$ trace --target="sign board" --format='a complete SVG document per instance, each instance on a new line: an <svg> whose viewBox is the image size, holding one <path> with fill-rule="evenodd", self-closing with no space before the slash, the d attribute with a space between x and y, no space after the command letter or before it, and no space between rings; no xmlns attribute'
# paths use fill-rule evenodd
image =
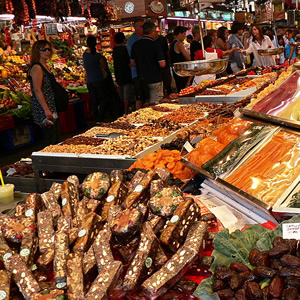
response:
<svg viewBox="0 0 300 300"><path fill-rule="evenodd" d="M46 35L57 35L57 24L55 23L47 23L49 24L44 24Z"/></svg>

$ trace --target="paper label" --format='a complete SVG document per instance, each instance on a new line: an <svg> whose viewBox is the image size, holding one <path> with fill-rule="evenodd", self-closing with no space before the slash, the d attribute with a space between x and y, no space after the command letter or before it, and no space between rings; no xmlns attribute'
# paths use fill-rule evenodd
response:
<svg viewBox="0 0 300 300"><path fill-rule="evenodd" d="M145 261L145 264L147 268L150 268L152 264L153 261L151 257L147 257Z"/></svg>
<svg viewBox="0 0 300 300"><path fill-rule="evenodd" d="M63 198L62 201L62 206L65 206L67 202L67 198Z"/></svg>
<svg viewBox="0 0 300 300"><path fill-rule="evenodd" d="M24 250L23 248L20 252L20 256L26 257L27 256L30 254L30 250L26 248Z"/></svg>
<svg viewBox="0 0 300 300"><path fill-rule="evenodd" d="M282 233L283 239L296 239L298 240L300 236L300 223L284 223L286 224L282 224Z"/></svg>
<svg viewBox="0 0 300 300"><path fill-rule="evenodd" d="M113 195L109 195L111 196L108 196L106 201L109 203L113 201L115 198Z"/></svg>
<svg viewBox="0 0 300 300"><path fill-rule="evenodd" d="M141 192L143 190L143 186L141 185L137 185L134 190L134 192Z"/></svg>
<svg viewBox="0 0 300 300"><path fill-rule="evenodd" d="M241 116L241 114L238 107L234 112L234 117L236 118L240 118Z"/></svg>
<svg viewBox="0 0 300 300"><path fill-rule="evenodd" d="M175 223L179 220L179 216L177 215L173 215L173 216L170 220L171 223Z"/></svg>
<svg viewBox="0 0 300 300"><path fill-rule="evenodd" d="M0 300L2 300L6 298L7 297L7 293L3 290L0 290Z"/></svg>
<svg viewBox="0 0 300 300"><path fill-rule="evenodd" d="M57 283L56 286L56 288L60 289L65 287L66 286L66 282L60 282L62 283Z"/></svg>
<svg viewBox="0 0 300 300"><path fill-rule="evenodd" d="M78 237L82 237L86 235L87 232L86 229L83 229L79 231L78 236Z"/></svg>
<svg viewBox="0 0 300 300"><path fill-rule="evenodd" d="M190 152L195 149L193 147L188 141L184 144L183 148L184 148L189 152Z"/></svg>
<svg viewBox="0 0 300 300"><path fill-rule="evenodd" d="M3 261L5 261L10 257L12 256L12 253L7 253L3 255Z"/></svg>
<svg viewBox="0 0 300 300"><path fill-rule="evenodd" d="M32 209L28 209L25 213L25 216L28 217L32 216L33 214L33 210Z"/></svg>

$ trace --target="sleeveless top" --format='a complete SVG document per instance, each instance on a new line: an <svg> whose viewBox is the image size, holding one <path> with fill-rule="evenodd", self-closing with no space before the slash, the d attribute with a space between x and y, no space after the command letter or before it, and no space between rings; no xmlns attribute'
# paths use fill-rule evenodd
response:
<svg viewBox="0 0 300 300"><path fill-rule="evenodd" d="M186 60L182 53L181 52L179 53L175 51L175 46L177 42L179 42L178 40L174 40L171 45L170 48L170 58L172 66L173 64L178 62L182 62L186 61Z"/></svg>
<svg viewBox="0 0 300 300"><path fill-rule="evenodd" d="M55 77L54 76L53 74L47 71L43 71L43 76L42 85L41 89L44 96L46 102L49 108L52 113L57 113L54 98L54 92L52 86L51 80L51 76ZM32 101L33 119L34 123L40 126L43 121L46 117L44 110L38 101L35 95L34 91L32 78L30 74L31 68L36 64L41 64L39 63L34 63L30 68L28 72L28 78L30 82L31 86L32 97Z"/></svg>

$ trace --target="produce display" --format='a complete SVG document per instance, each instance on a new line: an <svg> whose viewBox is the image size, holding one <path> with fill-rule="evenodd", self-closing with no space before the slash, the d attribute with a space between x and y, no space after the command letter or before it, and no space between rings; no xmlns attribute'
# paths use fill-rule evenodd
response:
<svg viewBox="0 0 300 300"><path fill-rule="evenodd" d="M279 133L275 134L269 142L268 142L247 161L238 167L232 174L225 178L226 181L253 196L272 206L297 178L300 173L300 135L281 131Z"/></svg>
<svg viewBox="0 0 300 300"><path fill-rule="evenodd" d="M122 155L135 156L142 151L158 142L156 138L149 137L131 136L120 136L115 138L104 141L102 145L92 148L87 151L88 154L92 154L113 155Z"/></svg>
<svg viewBox="0 0 300 300"><path fill-rule="evenodd" d="M170 113L169 113L161 117L159 120L169 120L179 124L187 124L204 117L205 116L204 113L198 112L198 111L187 108L181 108L174 112Z"/></svg>
<svg viewBox="0 0 300 300"><path fill-rule="evenodd" d="M149 107L147 108L143 108L128 115L122 117L118 119L121 122L126 122L132 124L147 124L154 120L158 119L164 114L163 112L155 111L151 108Z"/></svg>
<svg viewBox="0 0 300 300"><path fill-rule="evenodd" d="M157 168L163 168L167 170L172 173L175 178L184 179L188 179L193 177L195 175L179 160L183 157L180 152L176 150L158 150L158 151L148 154L142 159L138 158L137 161L128 169L130 170L134 168L139 168L149 170L154 170Z"/></svg>
<svg viewBox="0 0 300 300"><path fill-rule="evenodd" d="M285 81L276 89L271 92L252 107L252 110L258 112L291 120L300 120L300 113L299 115L300 107L300 102L298 94L299 86L299 73L295 72Z"/></svg>
<svg viewBox="0 0 300 300"><path fill-rule="evenodd" d="M184 274L195 267L205 240L209 240L207 230L218 230L215 216L207 213L207 209L200 212L200 206L188 195L183 194L179 188L167 186L168 171L162 169L156 173L152 171L145 173L137 172L131 181L126 181L126 173L115 169L111 174L93 173L86 178L81 187L76 176L71 176L62 184L54 183L50 190L40 195L36 194L29 194L24 203L17 205L13 216L0 216L0 258L3 263L0 267L0 282L1 292L13 299L76 299L80 298L95 299L99 297L113 299L117 298L134 297L138 299L156 299L162 295L184 299L196 299L192 294L197 285L190 280L183 278ZM10 282L15 282L17 287L11 287ZM212 260L206 266L211 266Z"/></svg>
<svg viewBox="0 0 300 300"><path fill-rule="evenodd" d="M240 135L244 133L251 125L251 122L245 121L236 117L235 119L223 126L219 129L212 132L212 137L208 137L202 140L196 145L196 149L190 152L187 157L189 161L197 166L201 167L205 163L210 160L214 157L225 148L228 144L234 140Z"/></svg>
<svg viewBox="0 0 300 300"><path fill-rule="evenodd" d="M284 223L299 223L300 217L296 216L289 220L284 221L273 230L266 224L266 228L260 225L252 225L241 231L237 230L230 234L228 228L216 234L213 242L214 248L212 255L214 259L211 269L215 274L210 278L203 280L193 294L203 300L211 300L214 296L218 295L219 299L261 299L298 299L299 293L299 279L300 275L299 271L300 255L299 240L291 239L287 240L282 238L282 228Z"/></svg>

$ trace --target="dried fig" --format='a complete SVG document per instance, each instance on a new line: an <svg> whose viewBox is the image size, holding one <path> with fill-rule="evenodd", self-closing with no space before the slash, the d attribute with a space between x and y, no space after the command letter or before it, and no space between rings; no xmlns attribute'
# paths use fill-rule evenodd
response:
<svg viewBox="0 0 300 300"><path fill-rule="evenodd" d="M294 239L288 239L290 240L286 240L286 244L288 245L290 249L289 254L295 255L298 243L298 240Z"/></svg>
<svg viewBox="0 0 300 300"><path fill-rule="evenodd" d="M227 266L223 265L217 265L215 269L215 272L224 271L228 271L229 268Z"/></svg>
<svg viewBox="0 0 300 300"><path fill-rule="evenodd" d="M239 300L247 300L246 291L245 289L242 289L238 290L235 294L236 299Z"/></svg>
<svg viewBox="0 0 300 300"><path fill-rule="evenodd" d="M249 253L249 257L248 258L251 265L256 265L256 258L258 255L258 254L262 253L257 249L256 248L252 249Z"/></svg>
<svg viewBox="0 0 300 300"><path fill-rule="evenodd" d="M286 254L288 255L284 255L280 258L280 262L283 263L281 264L287 267L296 268L300 268L300 258L297 257L292 255Z"/></svg>
<svg viewBox="0 0 300 300"><path fill-rule="evenodd" d="M253 281L257 280L257 277L251 272L242 272L244 273L239 273L239 276L245 281Z"/></svg>
<svg viewBox="0 0 300 300"><path fill-rule="evenodd" d="M255 282L251 281L253 282L246 282L246 294L249 299L262 299L263 297L263 293L261 289L259 284Z"/></svg>
<svg viewBox="0 0 300 300"><path fill-rule="evenodd" d="M281 300L298 300L298 290L296 288L292 287L290 288L288 288L284 289Z"/></svg>
<svg viewBox="0 0 300 300"><path fill-rule="evenodd" d="M280 298L282 295L284 288L284 281L282 277L274 277L270 282L268 292L269 296L273 297L274 298Z"/></svg>
<svg viewBox="0 0 300 300"><path fill-rule="evenodd" d="M234 275L231 279L229 285L232 290L237 290L241 288L243 286L244 282L242 278L238 275Z"/></svg>
<svg viewBox="0 0 300 300"><path fill-rule="evenodd" d="M269 255L268 251L264 251L260 253L256 256L255 263L256 266L261 266L268 267L270 263Z"/></svg>
<svg viewBox="0 0 300 300"><path fill-rule="evenodd" d="M245 264L238 262L232 262L230 265L230 269L231 269L239 273L246 272L246 271L250 271L250 270Z"/></svg>
<svg viewBox="0 0 300 300"><path fill-rule="evenodd" d="M278 271L278 275L284 277L292 276L299 277L300 277L300 271L299 269L295 269L287 268L285 267Z"/></svg>
<svg viewBox="0 0 300 300"><path fill-rule="evenodd" d="M229 299L233 297L234 297L234 292L230 289L223 289L225 290L221 290L217 292L218 295L221 300L224 299Z"/></svg>
<svg viewBox="0 0 300 300"><path fill-rule="evenodd" d="M273 241L273 246L275 247L283 244L285 241L283 238L278 236L279 237L276 237Z"/></svg>
<svg viewBox="0 0 300 300"><path fill-rule="evenodd" d="M269 250L269 257L272 258L278 258L285 254L286 254L290 251L290 247L288 245L284 244L277 246L272 248L272 249Z"/></svg>
<svg viewBox="0 0 300 300"><path fill-rule="evenodd" d="M277 270L279 270L283 268L282 263L281 265L280 261L272 261L270 265L271 268Z"/></svg>
<svg viewBox="0 0 300 300"><path fill-rule="evenodd" d="M297 288L300 292L300 279L299 277L295 277L291 276L290 277L286 277L285 282L286 285L291 286Z"/></svg>
<svg viewBox="0 0 300 300"><path fill-rule="evenodd" d="M219 279L226 281L230 281L233 276L237 273L232 270L227 270L229 271L224 271L216 272L215 275L216 278Z"/></svg>
<svg viewBox="0 0 300 300"><path fill-rule="evenodd" d="M224 290L226 287L226 283L224 281L218 279L214 280L214 281L212 285L212 290L215 292L220 290Z"/></svg>
<svg viewBox="0 0 300 300"><path fill-rule="evenodd" d="M276 275L276 271L270 268L261 266L258 266L252 270L253 274L258 277L261 278L271 278L275 276Z"/></svg>

